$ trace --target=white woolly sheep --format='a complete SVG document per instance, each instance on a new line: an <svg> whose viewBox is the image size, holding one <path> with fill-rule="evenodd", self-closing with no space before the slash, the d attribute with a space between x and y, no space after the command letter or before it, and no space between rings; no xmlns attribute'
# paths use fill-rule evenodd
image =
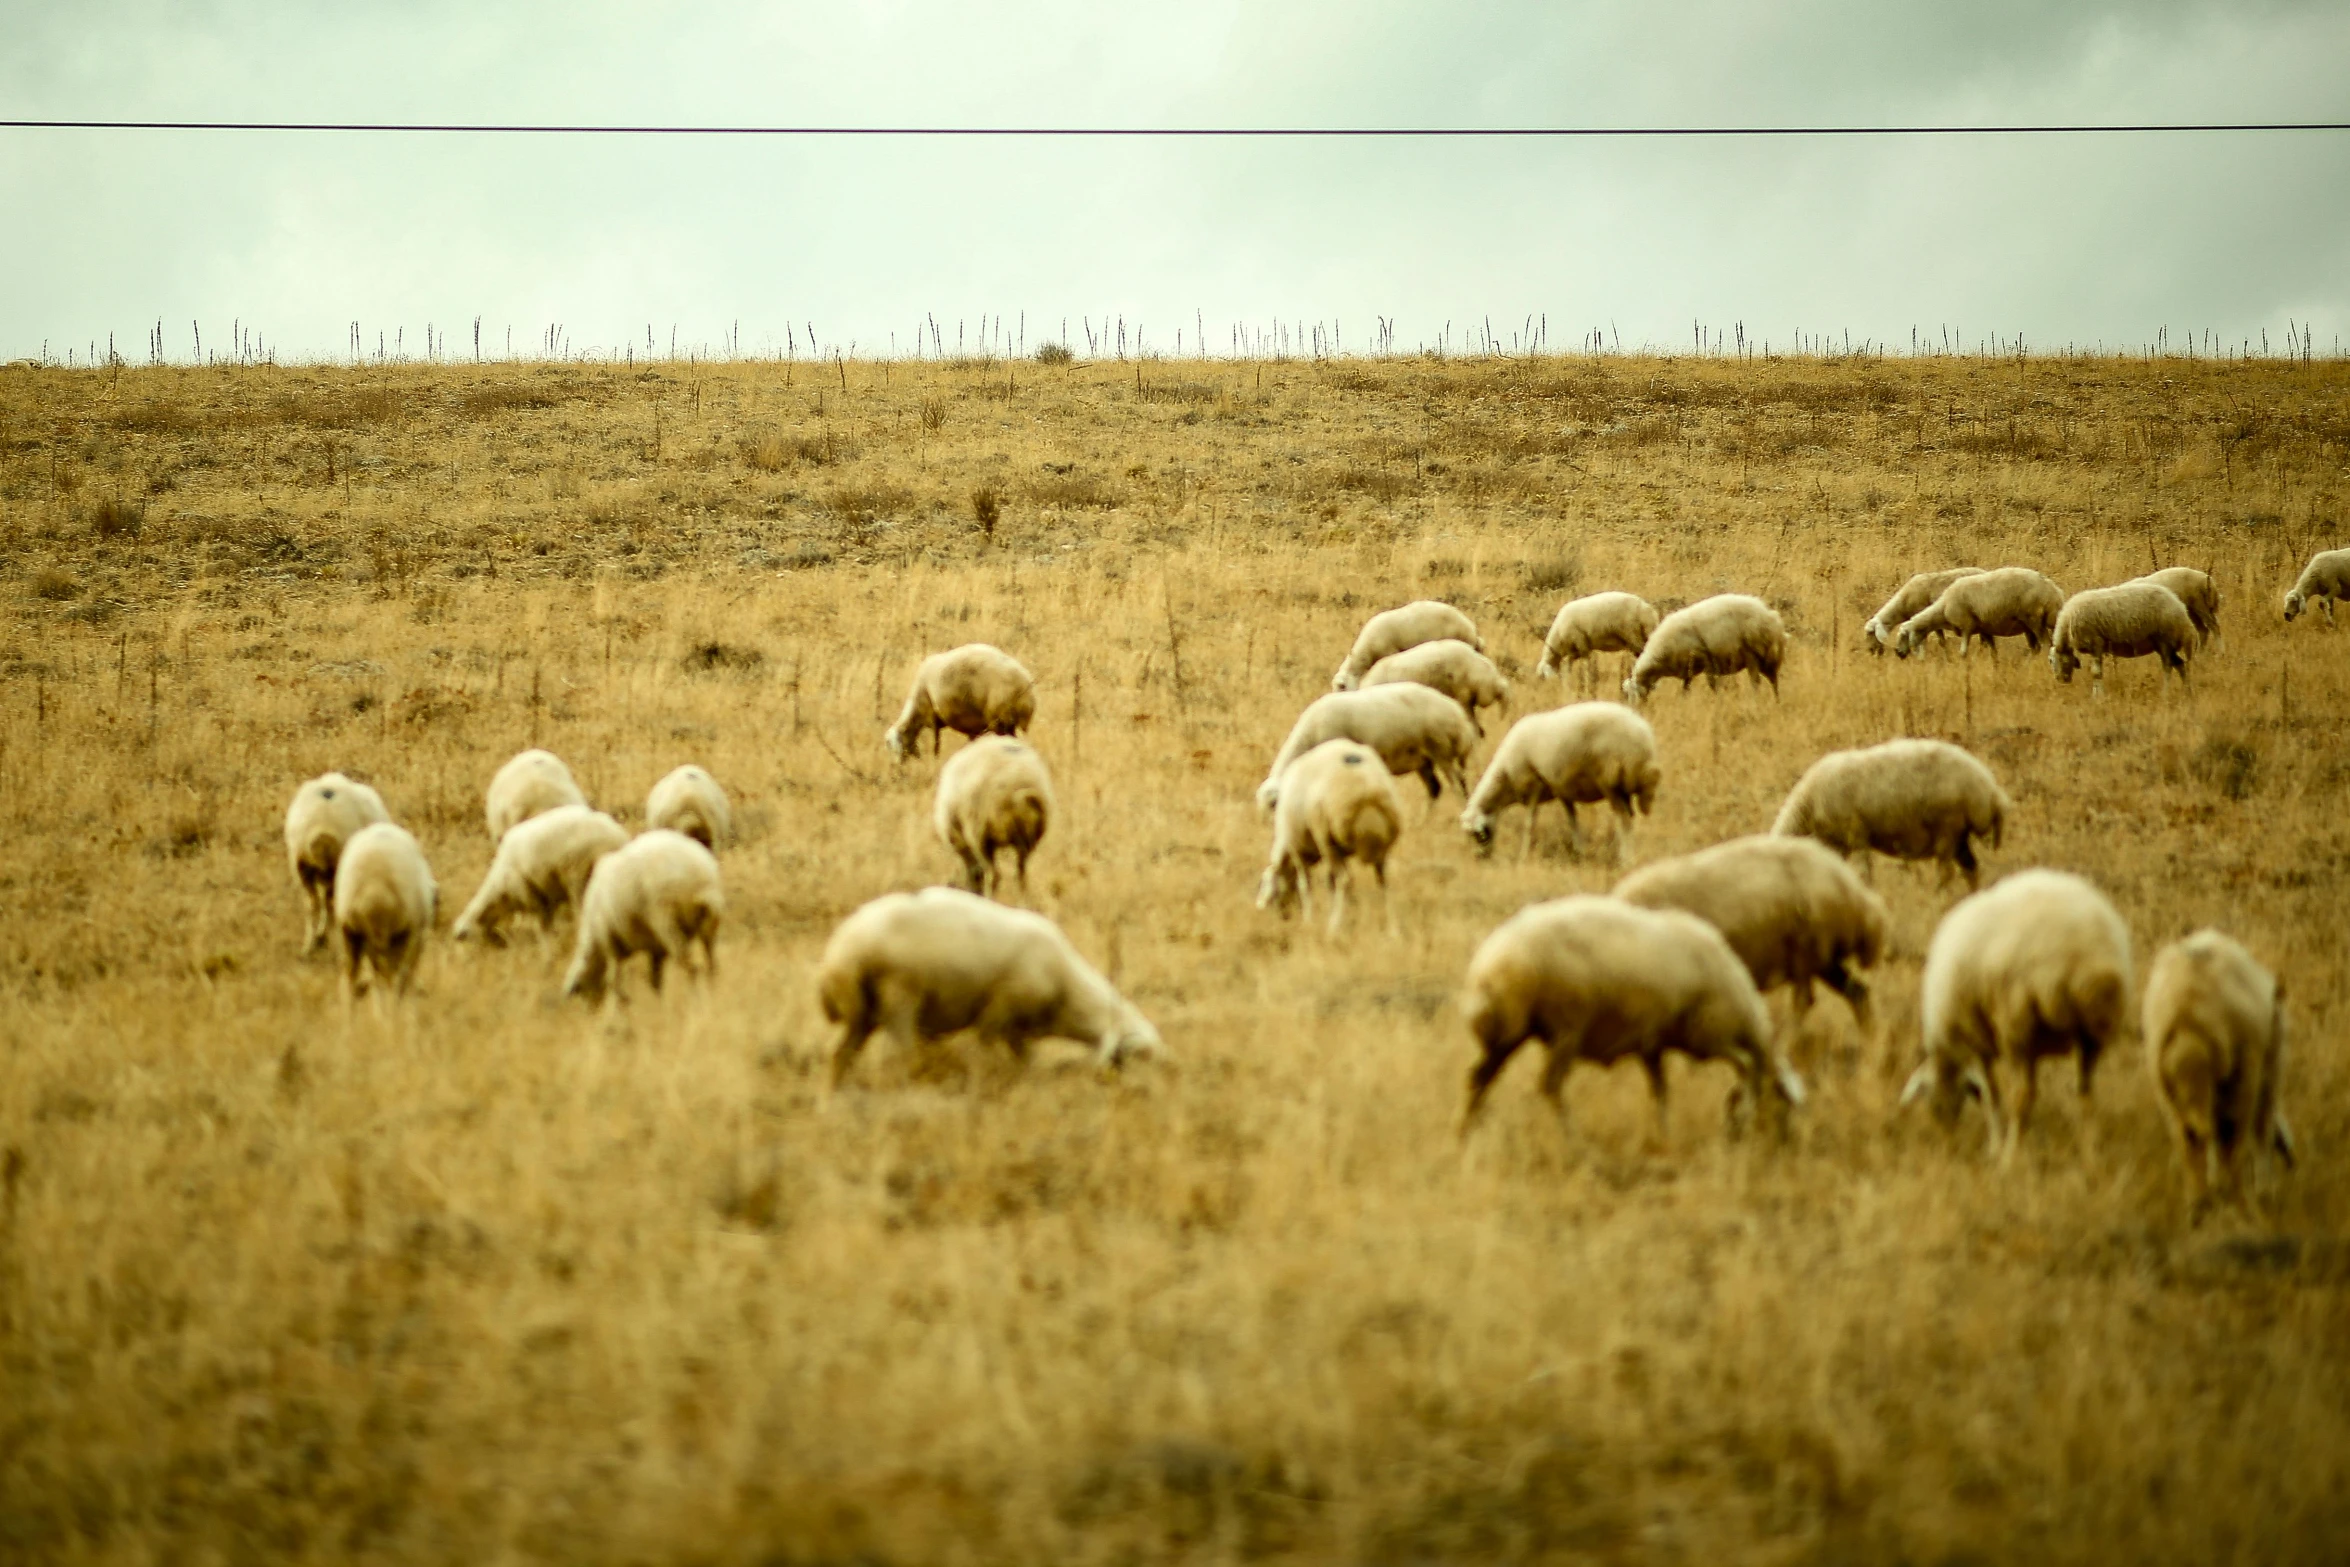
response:
<svg viewBox="0 0 2350 1567"><path fill-rule="evenodd" d="M1379 660L1361 677L1361 690L1397 683L1417 683L1446 694L1463 707L1480 736L1484 733L1478 718L1478 707L1498 707L1506 701L1510 686L1495 665L1477 650L1459 639L1446 638L1422 644Z"/></svg>
<svg viewBox="0 0 2350 1567"><path fill-rule="evenodd" d="M691 837L713 851L725 845L732 833L731 805L723 789L706 770L690 764L676 768L655 783L648 795L645 811L645 827L672 829Z"/></svg>
<svg viewBox="0 0 2350 1567"><path fill-rule="evenodd" d="M902 1051L968 1029L1024 1058L1034 1039L1056 1036L1092 1046L1102 1067L1114 1067L1132 1055L1160 1055L1164 1050L1156 1029L1078 952L1052 921L1032 912L1005 907L958 889L935 887L916 892L887 894L860 907L834 930L818 967L817 984L824 1015L841 1029L832 1057L832 1082L837 1088L874 1031L885 1031Z"/></svg>
<svg viewBox="0 0 2350 1567"><path fill-rule="evenodd" d="M2178 597L2187 611L2197 635L2199 645L2206 645L2218 635L2221 598L2217 583L2207 572L2188 566L2173 566L2149 573L2135 580L2161 585Z"/></svg>
<svg viewBox="0 0 2350 1567"><path fill-rule="evenodd" d="M932 740L934 757L939 751L945 730L951 729L968 738L986 734L1016 735L1032 721L1036 706L1034 681L1023 664L990 644L973 643L927 657L919 665L901 714L883 736L891 755L901 760L918 747L925 731Z"/></svg>
<svg viewBox="0 0 2350 1567"><path fill-rule="evenodd" d="M2312 600L2318 602L2324 610L2329 627L2335 622L2335 602L2350 598L2350 549L2336 549L2315 554L2305 566L2294 586L2283 598L2283 618L2289 622L2297 618Z"/></svg>
<svg viewBox="0 0 2350 1567"><path fill-rule="evenodd" d="M1752 835L1645 866L1618 883L1612 895L1643 907L1681 909L1720 929L1761 991L1788 984L1798 1012L1809 1011L1815 980L1843 996L1864 1028L1868 1022L1869 990L1855 969L1875 966L1889 942L1890 914L1883 900L1861 882L1845 862L1817 842L1804 838Z"/></svg>
<svg viewBox="0 0 2350 1567"><path fill-rule="evenodd" d="M1276 806L1285 769L1308 750L1330 739L1353 739L1379 753L1391 774L1419 774L1431 800L1441 796L1441 780L1449 780L1462 794L1467 792L1465 765L1480 737L1464 708L1443 693L1415 683L1400 683L1367 690L1327 694L1310 703L1297 719L1255 795L1259 809L1269 814Z"/></svg>
<svg viewBox="0 0 2350 1567"><path fill-rule="evenodd" d="M1842 856L1875 851L1898 859L1938 861L1943 881L1952 867L1963 873L1971 890L1980 881L1975 841L1999 847L2012 802L1986 765L1959 747L1937 740L1897 739L1869 747L1828 753L1816 760L1791 789L1771 829L1775 835L1814 838Z"/></svg>
<svg viewBox="0 0 2350 1567"><path fill-rule="evenodd" d="M1468 800L1459 822L1482 852L1490 852L1496 815L1520 802L1528 808L1522 857L1530 852L1540 803L1556 799L1566 811L1571 839L1580 840L1578 804L1607 802L1621 822L1617 838L1619 858L1627 847L1635 813L1650 814L1660 779L1654 731L1640 715L1616 703L1586 702L1520 718L1508 730Z"/></svg>
<svg viewBox="0 0 2350 1567"><path fill-rule="evenodd" d="M1047 831L1056 804L1050 778L1040 754L1025 741L989 734L976 739L942 767L936 789L932 822L942 843L962 860L969 890L993 897L1001 891L998 854L1007 849L1014 853L1020 885L1025 893L1027 863Z"/></svg>
<svg viewBox="0 0 2350 1567"><path fill-rule="evenodd" d="M1900 626L1933 604L1949 586L1962 578L1983 574L1983 568L1968 566L1919 573L1912 576L1872 615L1862 628L1865 644L1871 653L1880 656L1890 646Z"/></svg>
<svg viewBox="0 0 2350 1567"><path fill-rule="evenodd" d="M566 765L551 752L536 748L520 752L495 773L486 794L485 819L493 843L501 839L514 825L562 805L583 805L587 803Z"/></svg>
<svg viewBox="0 0 2350 1567"><path fill-rule="evenodd" d="M1473 649L1481 652L1484 644L1469 616L1450 605L1436 600L1421 600L1374 615L1364 624L1349 654L1332 679L1333 691L1355 690L1362 676L1381 659L1430 641L1453 639L1467 643Z"/></svg>
<svg viewBox="0 0 2350 1567"><path fill-rule="evenodd" d="M387 821L360 828L344 846L335 885L335 922L342 941L342 971L347 996L355 997L367 988L367 971L402 992L408 988L437 915L438 890L420 846L408 832Z"/></svg>
<svg viewBox="0 0 2350 1567"><path fill-rule="evenodd" d="M2196 645L2192 619L2176 595L2155 582L2142 580L2081 592L2065 603L2047 653L2050 667L2060 680L2069 683L2076 669L2085 661L2091 668L2093 693L2101 694L2105 660L2156 655L2165 671L2176 671L2183 685L2188 681L2188 666Z"/></svg>
<svg viewBox="0 0 2350 1567"><path fill-rule="evenodd" d="M2286 1046L2286 1026L2280 986L2243 946L2216 930L2204 929L2164 948L2149 969L2142 1004L2142 1029L2150 1069L2177 1133L2198 1217L2207 1209L2214 1181L2248 1213L2252 1206L2243 1177L2243 1157L2271 1149L2289 1166L2296 1161L2292 1135L2277 1102Z"/></svg>
<svg viewBox="0 0 2350 1567"><path fill-rule="evenodd" d="M1302 902L1311 918L1311 871L1317 864L1325 866L1333 905L1329 925L1332 936L1340 929L1347 902L1347 862L1359 859L1370 867L1386 897L1385 862L1402 829L1401 801L1394 784L1378 753L1354 740L1339 739L1323 742L1292 762L1284 774L1274 821L1270 861L1260 880L1257 906L1277 908L1285 917Z"/></svg>
<svg viewBox="0 0 2350 1567"><path fill-rule="evenodd" d="M1680 678L1684 691L1699 674L1707 677L1711 687L1743 670L1770 684L1775 694L1787 644L1787 632L1780 615L1760 599L1748 595L1724 594L1707 598L1664 617L1651 634L1623 686L1625 698L1637 706L1665 678Z"/></svg>
<svg viewBox="0 0 2350 1567"><path fill-rule="evenodd" d="M556 913L564 907L581 908L584 890L598 860L629 842L626 830L610 816L583 805L563 805L516 824L500 841L493 861L478 890L451 927L452 940L465 941L478 934L492 945L503 945L502 925L511 916L526 911L536 913L543 929L551 928Z"/></svg>
<svg viewBox="0 0 2350 1567"><path fill-rule="evenodd" d="M715 974L714 936L725 911L718 863L709 849L681 833L655 828L596 861L583 895L574 955L563 984L563 995L597 999L611 982L617 995L618 966L635 953L647 955L653 989L661 990L666 962L673 958L687 966L693 944L700 943L704 976Z"/></svg>
<svg viewBox="0 0 2350 1567"><path fill-rule="evenodd" d="M284 834L290 868L305 899L305 954L322 947L333 924L337 864L350 838L365 826L390 820L378 792L335 771L303 782L287 809Z"/></svg>
<svg viewBox="0 0 2350 1567"><path fill-rule="evenodd" d="M1894 633L1893 648L1897 656L1906 658L1920 647L1927 636L1946 633L1958 636L1962 658L1978 639L1995 658L1999 636L2021 636L2035 652L2054 626L2064 601L2064 591L2042 573L2027 567L2006 567L1959 577L1929 605L1906 621Z"/></svg>
<svg viewBox="0 0 2350 1567"><path fill-rule="evenodd" d="M1954 1124L1970 1092L1982 1101L1988 1122L1990 1152L2003 1160L2011 1157L2035 1101L2037 1064L2042 1057L2076 1053L2081 1096L2088 1097L2097 1060L2125 1024L2132 978L2129 931L2102 891L2075 875L2037 868L2019 873L1962 900L1944 917L1929 946L1921 987L1924 1059L1901 1093L1902 1105L1930 1095L1936 1116L1946 1126ZM2022 1076L2013 1120L2003 1124L1998 1066L2003 1062Z"/></svg>
<svg viewBox="0 0 2350 1567"><path fill-rule="evenodd" d="M1544 638L1544 652L1535 672L1538 679L1562 675L1567 667L1603 652L1621 652L1636 660L1660 622L1660 614L1648 601L1628 592L1611 591L1589 595L1570 601L1560 608Z"/></svg>
<svg viewBox="0 0 2350 1567"><path fill-rule="evenodd" d="M1583 895L1536 904L1511 917L1488 936L1470 961L1463 1006L1482 1056L1470 1073L1461 1129L1465 1137L1493 1083L1522 1043L1538 1038L1548 1051L1540 1090L1564 1121L1561 1087L1575 1060L1607 1064L1634 1055L1647 1071L1656 1110L1656 1142L1665 1142L1667 1122L1665 1052L1678 1050L1693 1060L1730 1062L1741 1080L1732 1107L1761 1104L1776 1123L1805 1096L1801 1080L1773 1048L1768 1012L1746 969L1718 930L1687 912L1639 908L1612 898Z"/></svg>

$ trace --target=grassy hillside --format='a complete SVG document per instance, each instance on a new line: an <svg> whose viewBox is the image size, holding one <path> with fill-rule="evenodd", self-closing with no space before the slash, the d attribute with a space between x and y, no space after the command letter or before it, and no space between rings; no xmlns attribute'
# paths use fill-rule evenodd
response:
<svg viewBox="0 0 2350 1567"><path fill-rule="evenodd" d="M1579 1558L2330 1560L2350 1528L2350 1068L2349 630L2280 621L2276 601L2310 550L2350 542L2350 368L2196 362L1606 360L0 371L0 1557L29 1560L1044 1561ZM2082 1104L2061 1071L2009 1171L1892 1107L1917 1047L1917 962L1955 887L1880 863L1899 931L1870 1033L1829 1000L1793 1040L1813 1092L1787 1148L1724 1138L1721 1067L1678 1072L1671 1149L1653 1153L1639 1072L1577 1072L1562 1130L1516 1067L1465 1154L1452 1133L1472 1049L1452 1001L1475 943L1522 903L1613 882L1603 827L1579 853L1554 815L1523 862L1513 818L1489 861L1413 786L1387 933L1372 900L1338 941L1252 908L1267 832L1249 798L1280 738L1373 609L1439 595L1475 615L1526 713L1574 694L1531 673L1560 600L1620 586L1667 605L1730 589L1768 597L1794 633L1782 691L1670 689L1651 704L1666 776L1638 861L1756 830L1820 751L1907 733L1955 738L1992 763L2019 805L1991 873L2045 863L2089 874L2128 917L2141 956L2203 922L2233 930L2284 978L2296 1041L2284 1092L2304 1154L2259 1221L2188 1225L2182 1176L2133 1039ZM294 784L331 766L369 778L426 846L452 913L488 865L481 791L500 760L533 742L565 755L593 800L632 823L661 772L700 761L737 800L719 977L598 1016L555 995L570 926L497 952L437 945L407 1001L346 1010L329 963L305 959L279 825ZM868 1056L836 1097L809 975L829 928L867 897L954 877L927 824L936 761L892 764L879 741L921 653L992 640L1030 664L1063 810L1034 867L1033 896L1159 1025L1178 1064L1102 1081L1071 1051L1019 1068L975 1048ZM2177 562L2209 567L2228 602L2189 695L2125 664L2099 700L2034 659L1873 658L1858 625L1914 569L2033 563L2073 590Z"/></svg>

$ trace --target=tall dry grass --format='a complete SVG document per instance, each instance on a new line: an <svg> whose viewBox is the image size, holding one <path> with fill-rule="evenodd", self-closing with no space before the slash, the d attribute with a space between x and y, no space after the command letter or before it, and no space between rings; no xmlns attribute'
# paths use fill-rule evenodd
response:
<svg viewBox="0 0 2350 1567"><path fill-rule="evenodd" d="M2274 607L2300 555L2339 539L2350 432L2340 366L1553 361L1185 367L1164 389L1156 366L658 370L0 371L0 1557L27 1560L878 1561L1581 1558L2329 1560L2350 1528L2345 1045L2349 644ZM1905 732L1956 736L1993 762L2020 806L1994 865L2077 868L2113 892L2143 950L2207 920L2236 931L2285 978L2296 1038L2285 1094L2305 1155L2259 1223L2189 1227L2174 1154L2134 1051L2110 1061L2091 1106L2055 1092L2005 1175L1891 1106L1914 1044L1917 955L1952 890L1881 865L1900 931L1873 1035L1823 1005L1795 1044L1815 1090L1787 1149L1724 1139L1716 1074L1679 1073L1671 1152L1648 1154L1638 1073L1577 1075L1563 1132L1513 1074L1465 1158L1450 1135L1471 1050L1451 1000L1474 943L1522 902L1611 881L1549 824L1532 860L1475 858L1447 800L1409 826L1393 867L1398 935L1367 919L1338 943L1249 906L1266 836L1248 801L1266 759L1372 608L1433 593L1475 613L1528 711L1568 694L1530 679L1540 630L1562 595L1621 585L1668 603L1734 588L1770 597L1795 629L1783 694L1669 692L1652 705L1667 776L1643 859L1757 829L1819 751ZM739 802L720 978L599 1017L556 999L562 940L429 953L418 996L346 1014L325 962L305 962L278 822L294 783L330 766L371 778L461 900L489 862L479 792L498 761L550 745L623 820L675 762L705 763ZM829 1102L809 970L833 921L876 892L953 878L925 823L934 762L892 767L878 741L919 653L978 638L1029 662L1064 811L1035 865L1034 896L1160 1025L1180 1065L1103 1082L1066 1054L1022 1071L973 1048L868 1060ZM2125 667L2100 703L2034 661L1872 660L1858 624L1914 568L2029 561L2074 588L2185 560L2219 575L2226 631L2184 697Z"/></svg>

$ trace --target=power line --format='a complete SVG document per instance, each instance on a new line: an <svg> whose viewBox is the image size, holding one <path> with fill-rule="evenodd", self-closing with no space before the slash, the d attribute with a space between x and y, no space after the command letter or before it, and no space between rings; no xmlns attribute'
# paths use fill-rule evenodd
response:
<svg viewBox="0 0 2350 1567"><path fill-rule="evenodd" d="M561 136L705 136L835 138L1510 139L1633 139L2083 136L2350 131L2350 122L2158 122L2123 124L2080 124L1725 126L1542 126L1296 127L958 126L541 124L275 121L174 121L67 119L4 119L0 130L71 130Z"/></svg>

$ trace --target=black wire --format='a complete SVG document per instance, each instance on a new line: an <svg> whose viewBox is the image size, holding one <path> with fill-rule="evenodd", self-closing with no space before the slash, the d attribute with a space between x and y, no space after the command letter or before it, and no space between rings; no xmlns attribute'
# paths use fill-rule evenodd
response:
<svg viewBox="0 0 2350 1567"><path fill-rule="evenodd" d="M2007 124L1983 125L1511 127L1160 127L508 124L356 122L168 121L57 119L0 119L0 130L93 130L495 135L858 137L1191 138L1575 139L2069 136L2140 134L2327 132L2350 131L2350 122L2190 122L2119 124Z"/></svg>

